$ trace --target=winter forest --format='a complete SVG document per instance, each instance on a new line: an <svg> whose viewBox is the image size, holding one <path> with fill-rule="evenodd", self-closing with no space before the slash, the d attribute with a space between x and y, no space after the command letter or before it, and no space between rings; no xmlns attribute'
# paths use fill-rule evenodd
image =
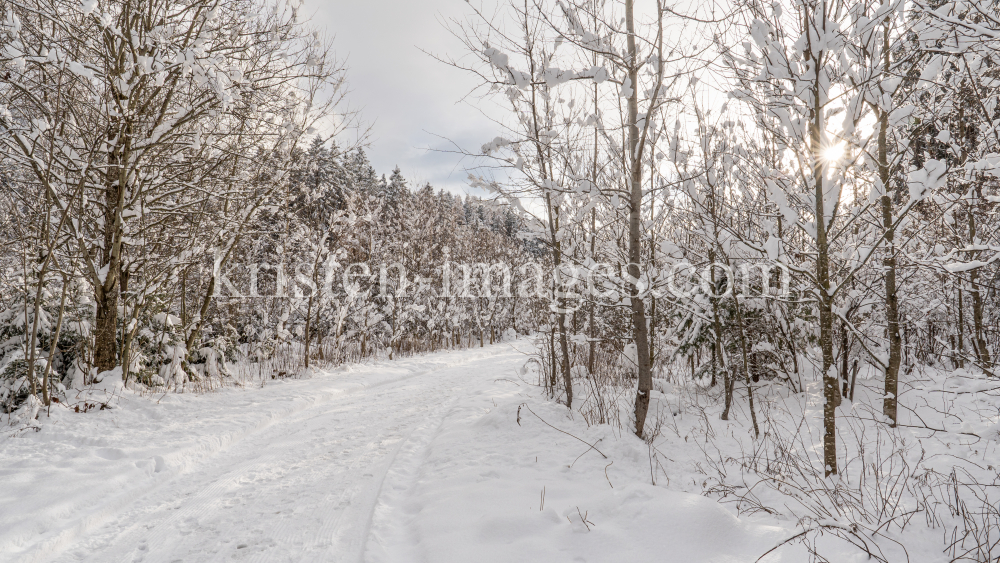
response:
<svg viewBox="0 0 1000 563"><path fill-rule="evenodd" d="M1000 9L985 0L718 0L455 0L425 35L448 36L452 49L419 54L475 88L452 97L484 114L494 128L472 144L452 140L431 151L451 158L462 188L438 186L400 167L379 169L370 160L376 120L353 95L349 50L310 16L338 5L289 0L0 0L0 561L494 561L999 562L1000 558L1000 69Z"/></svg>

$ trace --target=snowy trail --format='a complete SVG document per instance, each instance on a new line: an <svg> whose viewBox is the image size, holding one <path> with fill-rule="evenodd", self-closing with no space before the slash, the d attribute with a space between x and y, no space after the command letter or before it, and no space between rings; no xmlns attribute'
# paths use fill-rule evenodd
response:
<svg viewBox="0 0 1000 563"><path fill-rule="evenodd" d="M361 561L375 505L384 478L404 445L421 430L436 427L450 406L467 394L476 380L468 374L488 364L490 371L511 370L525 359L506 345L359 369L359 373L332 372L309 380L289 381L260 390L228 391L202 397L200 410L219 409L212 417L240 421L248 398L267 405L274 395L309 403L275 414L203 459L189 461L190 466L164 482L147 475L130 483L116 482L116 487L148 490L132 494L130 503L107 499L112 510L90 507L62 518L61 529L49 530L26 541L17 525L0 531L0 561L18 550L17 560L156 562L233 560L256 561ZM123 452L138 448L141 435L133 439L123 434L119 448L99 448L95 456L136 458ZM9 474L18 452L19 440L6 443L0 475ZM159 435L190 430L190 420L177 419L174 425L164 424ZM51 459L31 459L41 473L61 473L47 468L44 461L61 462L37 450L32 452ZM17 517L11 504L0 505L0 523ZM61 484L69 496L85 481ZM231 395L261 394L230 402ZM176 450L153 457L165 459Z"/></svg>
<svg viewBox="0 0 1000 563"><path fill-rule="evenodd" d="M187 561L208 554L228 555L233 543L247 561L276 561L285 559L282 554L305 554L318 561L358 560L381 481L412 429L437 418L442 409L439 400L447 395L461 367L426 373L420 380L348 395L330 404L318 405L289 417L234 445L206 465L118 517L76 550L84 554L83 561Z"/></svg>
<svg viewBox="0 0 1000 563"><path fill-rule="evenodd" d="M788 533L788 529L738 520L729 510L704 496L651 485L647 445L606 425L588 427L577 414L540 396L539 390L519 379L515 370L524 364L523 342L325 371L309 379L270 382L263 389L232 389L201 395L167 395L158 401L126 395L116 409L83 415L56 410L40 432L0 437L0 562L158 563L242 561L267 562L430 563L484 561L618 562L626 555L634 561L751 562ZM555 427L600 446L600 455ZM690 481L679 466L669 470L679 483ZM778 555L767 562L799 560Z"/></svg>

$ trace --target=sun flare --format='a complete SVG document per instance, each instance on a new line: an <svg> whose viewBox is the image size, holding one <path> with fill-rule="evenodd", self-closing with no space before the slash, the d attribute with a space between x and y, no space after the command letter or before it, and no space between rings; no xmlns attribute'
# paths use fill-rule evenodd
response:
<svg viewBox="0 0 1000 563"><path fill-rule="evenodd" d="M822 148L821 156L824 161L828 163L833 163L842 160L845 155L844 144L842 143L839 143Z"/></svg>

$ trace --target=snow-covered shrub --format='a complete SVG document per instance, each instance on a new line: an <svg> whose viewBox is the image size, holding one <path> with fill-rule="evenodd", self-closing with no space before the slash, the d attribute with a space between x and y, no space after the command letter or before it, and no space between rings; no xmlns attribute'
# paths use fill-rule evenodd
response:
<svg viewBox="0 0 1000 563"><path fill-rule="evenodd" d="M53 342L59 311L59 296L46 291L43 295L42 306L39 311L35 340L35 389L40 395L45 371L49 363L49 395L59 398L66 387L72 386L78 365L86 365L87 344L86 331L89 325L80 321L81 310L88 307L72 301L68 302L63 312L63 323L59 333L58 342ZM25 300L22 294L16 296L12 304L0 312L0 402L4 411L9 413L23 402L31 392L32 385L27 373L29 350L31 340L30 327L36 323L32 305Z"/></svg>
<svg viewBox="0 0 1000 563"><path fill-rule="evenodd" d="M227 363L236 359L236 346L231 337L219 336L206 342L202 347L192 351L189 366L196 371L200 377L218 379L232 377Z"/></svg>
<svg viewBox="0 0 1000 563"><path fill-rule="evenodd" d="M704 494L730 504L741 514L766 515L795 522L800 533L790 534L786 544L804 544L818 562L846 548L880 561L894 561L902 546L912 548L924 540L930 545L943 537L948 561L995 561L1000 552L1000 497L996 490L996 467L986 454L998 439L995 408L986 408L969 395L957 395L939 405L922 400L912 402L912 417L896 429L886 425L879 411L881 397L867 389L860 390L854 407L840 413L841 458L844 462L839 476L825 476L822 461L813 445L819 439L818 410L803 393L782 397L760 394L761 437L755 440L750 432L725 434L711 430L711 419L702 414L703 427L694 441L703 452ZM936 391L947 389L946 379L939 373L924 373L924 387L910 397L941 385ZM952 423L948 420L977 420Z"/></svg>
<svg viewBox="0 0 1000 563"><path fill-rule="evenodd" d="M32 382L27 370L28 362L23 356L23 352L17 351L8 355L0 366L0 410L5 413L10 413L22 405L32 393ZM40 392L43 382L45 361L37 361L34 367L35 383L35 389ZM54 379L50 379L50 393L56 396L60 391L59 386Z"/></svg>

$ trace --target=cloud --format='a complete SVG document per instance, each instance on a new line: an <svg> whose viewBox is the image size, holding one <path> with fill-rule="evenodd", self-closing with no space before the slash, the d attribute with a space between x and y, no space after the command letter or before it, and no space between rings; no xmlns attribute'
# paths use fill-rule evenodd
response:
<svg viewBox="0 0 1000 563"><path fill-rule="evenodd" d="M465 148L475 148L498 134L497 127L472 104L459 102L478 85L473 77L436 60L424 52L462 56L462 45L440 24L443 19L464 16L467 4L457 0L314 0L306 4L306 13L313 12L312 24L332 35L335 52L348 60L349 104L361 110L363 120L373 124L371 146L367 152L377 171L387 174L397 164L414 185L426 183L457 193L468 192L465 167L474 164L456 155L427 149L454 150L448 138Z"/></svg>

